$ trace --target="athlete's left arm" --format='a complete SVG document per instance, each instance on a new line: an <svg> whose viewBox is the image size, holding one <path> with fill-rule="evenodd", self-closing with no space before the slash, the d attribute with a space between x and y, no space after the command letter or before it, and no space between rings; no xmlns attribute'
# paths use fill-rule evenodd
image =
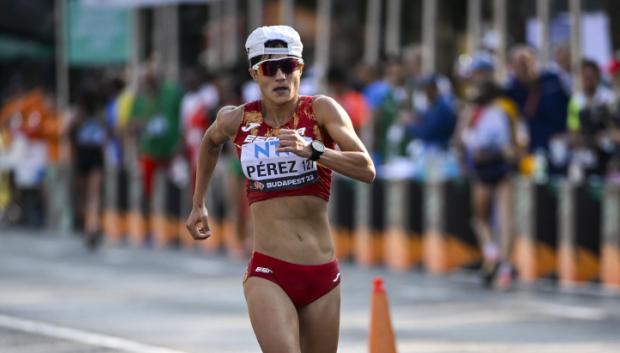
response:
<svg viewBox="0 0 620 353"><path fill-rule="evenodd" d="M320 125L324 127L335 142L339 146L340 150L327 148L318 161L318 163L335 171L346 176L368 183L370 183L375 179L376 173L374 165L364 145L355 132L350 118L344 109L332 98L325 96L318 96L313 103L313 108L316 118Z"/></svg>

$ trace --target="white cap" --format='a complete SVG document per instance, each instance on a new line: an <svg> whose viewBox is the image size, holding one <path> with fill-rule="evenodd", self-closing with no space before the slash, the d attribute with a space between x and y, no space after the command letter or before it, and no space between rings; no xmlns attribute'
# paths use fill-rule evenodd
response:
<svg viewBox="0 0 620 353"><path fill-rule="evenodd" d="M299 57L302 57L303 45L297 31L290 26L282 25L278 25L276 26L265 26L256 28L248 37L245 44L246 50L248 55L248 59L258 56L268 54L281 54ZM285 42L288 46L285 48L265 48L265 43L271 40L279 40Z"/></svg>

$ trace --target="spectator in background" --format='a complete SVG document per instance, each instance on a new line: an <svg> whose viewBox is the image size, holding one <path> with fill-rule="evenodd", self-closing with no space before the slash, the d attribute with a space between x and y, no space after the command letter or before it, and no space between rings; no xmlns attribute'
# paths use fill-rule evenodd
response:
<svg viewBox="0 0 620 353"><path fill-rule="evenodd" d="M374 116L373 120L374 130L374 150L381 161L386 161L393 157L405 154L406 148L409 141L404 128L398 121L399 110L406 98L406 91L404 85L404 74L402 66L398 60L392 59L388 59L382 65L384 69L383 78L379 81L370 84L364 91L367 99L374 107Z"/></svg>
<svg viewBox="0 0 620 353"><path fill-rule="evenodd" d="M616 146L620 146L620 59L613 59L609 66L609 72L611 84L611 88L613 93L612 112L611 110L612 116L615 122L616 128L611 131L610 135ZM616 148L616 153L610 161L607 179L616 183L620 183L620 148Z"/></svg>
<svg viewBox="0 0 620 353"><path fill-rule="evenodd" d="M73 163L76 176L77 186L76 190L78 218L79 222L82 226L86 246L92 250L96 249L101 238L101 226L100 222L102 205L101 197L103 185L104 151L108 136L102 103L102 96L94 87L83 89L76 111L72 117L68 131L72 149Z"/></svg>
<svg viewBox="0 0 620 353"><path fill-rule="evenodd" d="M364 95L370 107L374 111L376 111L389 92L389 85L386 81L381 79L378 69L374 66L363 63L359 63L355 67L353 71L354 76L353 80L357 90L361 91Z"/></svg>
<svg viewBox="0 0 620 353"><path fill-rule="evenodd" d="M180 136L179 122L180 106L182 95L181 90L173 83L160 81L152 67L146 69L141 80L139 89L134 100L130 116L133 130L139 132L139 149L138 153L145 198L147 206L153 191L154 176L156 171L167 168L170 161L179 148Z"/></svg>
<svg viewBox="0 0 620 353"><path fill-rule="evenodd" d="M608 162L617 151L619 145L614 143L612 136L614 129L620 128L617 121L614 121L612 114L613 104L613 92L601 83L601 70L597 63L592 60L586 59L582 61L581 68L583 91L573 96L570 102L567 125L572 137L572 146L575 150L572 159L572 166L584 169L586 175L605 176Z"/></svg>
<svg viewBox="0 0 620 353"><path fill-rule="evenodd" d="M43 184L45 173L45 169L49 162L57 162L59 157L60 123L49 93L42 88L27 90L17 86L15 93L6 103L0 113L0 121L6 128L5 133L10 145L10 159L14 162L11 167L13 172L14 182L14 205L16 221L23 225L42 227L45 221L44 216L44 204Z"/></svg>
<svg viewBox="0 0 620 353"><path fill-rule="evenodd" d="M181 102L181 126L185 155L189 162L191 168L190 175L194 176L196 167L198 150L204 133L210 124L210 113L217 103L219 99L219 94L213 85L206 83L200 69L193 69L186 73L184 83L186 93L184 95ZM193 180L189 182L193 189Z"/></svg>
<svg viewBox="0 0 620 353"><path fill-rule="evenodd" d="M561 81L566 92L570 95L572 91L573 84L571 59L570 46L568 43L565 43L554 46L552 52L552 60L549 64L549 71L550 71L558 75Z"/></svg>
<svg viewBox="0 0 620 353"><path fill-rule="evenodd" d="M112 78L107 82L106 89L106 93L105 120L108 136L105 152L106 163L115 167L121 167L123 160L123 151L120 137L121 127L120 123L119 104L120 96L126 83L120 78Z"/></svg>
<svg viewBox="0 0 620 353"><path fill-rule="evenodd" d="M610 80L610 85L612 92L613 97L612 106L612 115L616 121L620 121L620 59L615 59L610 62L608 69Z"/></svg>
<svg viewBox="0 0 620 353"><path fill-rule="evenodd" d="M426 101L429 103L427 109L411 115L412 118L406 122L408 132L412 138L421 140L427 148L433 149L446 150L448 146L456 125L457 119L456 114L452 105L447 97L439 93L438 78L436 75L430 75L418 81L418 86L424 90Z"/></svg>
<svg viewBox="0 0 620 353"><path fill-rule="evenodd" d="M483 254L482 277L485 284L490 286L496 279L496 285L503 289L510 287L512 280L512 266L510 262L512 250L513 236L511 215L512 193L511 175L514 170L514 156L516 145L510 118L499 102L501 90L497 84L490 79L486 78L480 81L473 82L476 94L473 98L474 107L471 116L465 116L464 128L460 133L459 138L464 147L467 165L473 178L471 185L473 217L472 224ZM498 210L499 238L493 235L492 219L494 209Z"/></svg>
<svg viewBox="0 0 620 353"><path fill-rule="evenodd" d="M370 119L371 115L371 110L363 94L353 89L348 83L345 71L340 68L332 67L328 70L327 79L327 83L331 96L343 107L350 117L355 131L366 144L368 140L365 130Z"/></svg>
<svg viewBox="0 0 620 353"><path fill-rule="evenodd" d="M403 48L402 55L402 62L405 78L406 99L403 102L401 109L412 111L420 111L428 109L429 103L426 96L424 87L419 86L420 80L424 80L426 75L424 75L422 65L423 47L419 45L410 45ZM452 90L452 84L448 78L442 75L436 74L436 84L440 95L451 102L453 97Z"/></svg>
<svg viewBox="0 0 620 353"><path fill-rule="evenodd" d="M512 49L510 55L510 65L512 72L512 76L509 81L506 88L507 95L516 103L527 125L529 138L529 151L546 153L549 149L550 142L553 137L566 131L566 117L569 97L559 76L552 72L542 72L538 69L533 49L527 46L519 45ZM556 171L561 169L562 165L552 165Z"/></svg>

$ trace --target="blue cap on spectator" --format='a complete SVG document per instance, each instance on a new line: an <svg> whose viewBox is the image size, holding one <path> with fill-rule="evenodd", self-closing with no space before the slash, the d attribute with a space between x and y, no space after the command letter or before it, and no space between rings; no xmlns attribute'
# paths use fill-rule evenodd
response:
<svg viewBox="0 0 620 353"><path fill-rule="evenodd" d="M470 72L479 71L493 71L494 69L494 64L493 59L490 55L486 54L478 54L476 55L475 55L470 66Z"/></svg>

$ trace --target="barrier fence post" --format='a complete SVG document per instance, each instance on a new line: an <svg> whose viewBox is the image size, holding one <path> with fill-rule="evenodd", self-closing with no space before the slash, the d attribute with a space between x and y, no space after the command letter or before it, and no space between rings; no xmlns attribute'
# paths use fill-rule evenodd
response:
<svg viewBox="0 0 620 353"><path fill-rule="evenodd" d="M412 259L412 264L415 265L422 263L422 240L424 220L424 190L422 182L415 180L410 180L408 183L408 198L406 201L408 205L408 212L405 218L405 230L410 238L411 251Z"/></svg>
<svg viewBox="0 0 620 353"><path fill-rule="evenodd" d="M415 236L411 234L409 224L411 223L409 219L413 216L410 207L410 200L414 196L410 194L410 183L407 179L386 180L386 198L384 210L384 215L386 222L386 230L384 248L384 256L386 264L390 267L395 269L404 270L411 268L414 263L420 260L419 254L421 254L419 236Z"/></svg>
<svg viewBox="0 0 620 353"><path fill-rule="evenodd" d="M558 273L561 284L566 285L577 280L576 272L575 245L575 232L574 225L570 218L575 214L574 185L569 182L565 182L560 185L559 204L559 248Z"/></svg>
<svg viewBox="0 0 620 353"><path fill-rule="evenodd" d="M145 218L145 206L141 176L139 168L135 166L128 170L129 187L128 210L128 217L127 221L128 233L128 239L132 245L144 245L147 233L147 226Z"/></svg>
<svg viewBox="0 0 620 353"><path fill-rule="evenodd" d="M442 228L447 241L445 251L447 251L446 257L449 269L452 269L465 266L470 267L480 262L481 258L480 247L471 223L472 217L471 205L470 184L467 180L460 179L445 181L444 192L442 201L443 207Z"/></svg>
<svg viewBox="0 0 620 353"><path fill-rule="evenodd" d="M168 175L166 178L165 187L165 198L166 202L165 207L165 212L166 232L169 240L169 244L180 245L180 229L179 225L182 219L181 210L181 199L183 188L180 186Z"/></svg>
<svg viewBox="0 0 620 353"><path fill-rule="evenodd" d="M45 226L50 229L59 230L60 226L61 215L62 209L67 207L62 202L63 200L62 189L58 187L61 175L61 165L47 165L45 172L45 176L43 186L43 193L47 196L43 199L45 203L44 208ZM8 172L7 175L7 183L8 181Z"/></svg>
<svg viewBox="0 0 620 353"><path fill-rule="evenodd" d="M515 197L516 207L516 221L515 262L521 280L525 283L532 283L541 277L555 274L557 270L558 259L557 255L558 241L558 200L555 189L555 184L550 183L538 184L528 178L521 177L517 180Z"/></svg>
<svg viewBox="0 0 620 353"><path fill-rule="evenodd" d="M515 259L515 264L521 280L525 283L534 283L540 274L537 268L536 241L534 228L535 220L535 212L534 197L535 190L533 182L529 178L519 177L515 183L515 231L516 233L514 253Z"/></svg>
<svg viewBox="0 0 620 353"><path fill-rule="evenodd" d="M376 213L381 212L380 205L373 205L376 194L375 192L376 188L382 188L383 181L377 178L373 184L368 184L360 182L356 182L355 197L355 224L354 245L355 259L358 264L365 265L373 265L380 262L383 252L383 237L379 234L379 230L375 221L377 221Z"/></svg>
<svg viewBox="0 0 620 353"><path fill-rule="evenodd" d="M179 199L179 205L178 224L177 224L180 243L183 248L192 249L196 245L196 241L192 237L185 225L185 221L191 211L192 205L192 195L191 191L193 186L189 184L184 185L179 188L179 194L177 198Z"/></svg>
<svg viewBox="0 0 620 353"><path fill-rule="evenodd" d="M560 227L559 259L558 264L560 285L567 287L583 282L597 279L600 273L598 254L600 247L600 203L597 199L595 186L586 183L579 185L566 181L561 184L560 191L560 211L558 220Z"/></svg>
<svg viewBox="0 0 620 353"><path fill-rule="evenodd" d="M117 243L121 241L124 234L124 230L119 201L120 197L120 169L116 166L106 164L104 167L104 194L103 198L102 227L103 232L108 241L113 243Z"/></svg>
<svg viewBox="0 0 620 353"><path fill-rule="evenodd" d="M45 218L45 226L50 229L57 230L63 234L68 235L74 231L75 225L74 202L75 204L75 190L71 188L76 184L72 181L73 177L72 168L70 164L60 162L58 165L51 165L46 168L43 187L43 191L46 196L43 201L45 205L42 205Z"/></svg>
<svg viewBox="0 0 620 353"><path fill-rule="evenodd" d="M446 244L445 235L442 228L444 184L440 180L434 179L430 179L425 183L424 192L424 223L423 256L422 254L424 268L431 273L443 273L448 271Z"/></svg>
<svg viewBox="0 0 620 353"><path fill-rule="evenodd" d="M424 189L424 216L423 261L424 267L431 273L445 273L455 268L472 264L479 259L480 254L475 236L470 225L470 202L468 184L460 181L445 181L429 178Z"/></svg>
<svg viewBox="0 0 620 353"><path fill-rule="evenodd" d="M335 174L333 178L332 187L332 199L329 205L329 211L334 239L336 256L342 260L348 260L352 258L353 254L353 238L354 220L355 190L355 186L354 182L345 178Z"/></svg>
<svg viewBox="0 0 620 353"><path fill-rule="evenodd" d="M158 169L155 174L154 177L153 193L150 202L150 214L148 218L154 245L159 248L163 248L169 245L170 241L170 234L168 234L166 212L166 206L168 201L166 196L166 188L167 176L165 170Z"/></svg>
<svg viewBox="0 0 620 353"><path fill-rule="evenodd" d="M620 185L606 184L604 189L602 212L603 210L602 229L602 234L603 238L601 251L602 255L601 260L601 277L604 287L609 289L620 290Z"/></svg>

